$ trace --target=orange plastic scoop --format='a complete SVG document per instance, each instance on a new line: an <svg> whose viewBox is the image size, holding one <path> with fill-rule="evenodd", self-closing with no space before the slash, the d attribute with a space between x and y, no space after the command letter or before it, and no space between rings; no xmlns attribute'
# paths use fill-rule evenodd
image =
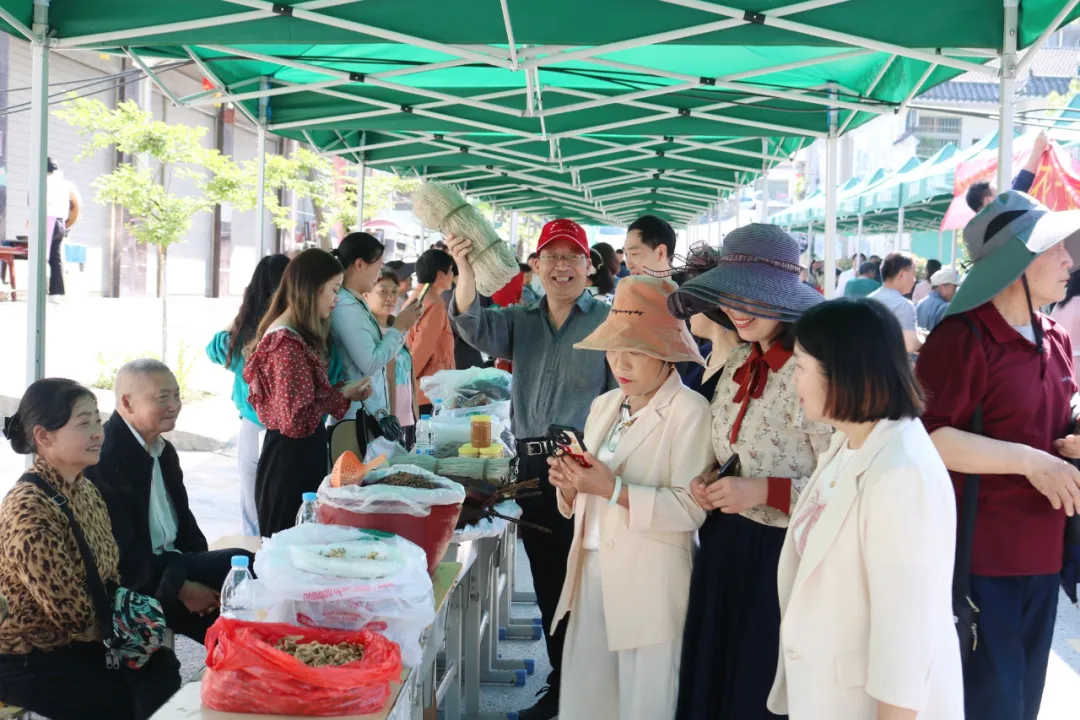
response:
<svg viewBox="0 0 1080 720"><path fill-rule="evenodd" d="M338 458L333 467L330 478L331 487L337 488L347 485L359 485L367 473L385 463L387 459L385 455L376 456L369 464L362 463L352 451L346 451Z"/></svg>

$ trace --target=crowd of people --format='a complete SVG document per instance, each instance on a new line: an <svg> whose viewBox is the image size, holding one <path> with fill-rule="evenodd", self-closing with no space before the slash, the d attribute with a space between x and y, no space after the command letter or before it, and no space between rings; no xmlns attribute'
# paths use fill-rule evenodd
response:
<svg viewBox="0 0 1080 720"><path fill-rule="evenodd" d="M479 296L468 257L472 239L449 236L409 266L384 262L384 245L366 232L347 235L333 252L314 249L260 261L234 322L211 340L206 352L235 376L232 396L240 417L238 471L244 533L266 537L293 524L304 493L316 490L326 475L332 435L381 436L410 448L418 419L432 409L418 382L440 371L500 360L513 369L511 430L519 442L518 477L541 480L538 496L523 498L521 537L532 573L551 672L537 702L519 713L521 720L765 720L769 718L912 720L1035 720L1039 712L1063 567L1074 595L1080 550L1066 545L1067 528L1080 510L1080 396L1069 330L1075 315L1073 263L1080 255L1080 225L1016 191L986 202L963 234L973 266L962 283L954 269L929 266L920 284L913 256L855 257L835 300L825 301L794 237L775 225L752 224L729 233L720 249L700 247L676 259L674 229L652 215L631 224L622 249L590 244L584 228L566 218L549 222L513 285L493 299ZM103 425L92 393L69 379L33 383L3 430L17 452L34 455L34 465L0 505L0 588L12 612L0 629L0 699L60 720L85 717L146 718L179 686L178 663L154 630L165 627L200 641L217 614L221 581L236 550L209 552L188 503L178 456L165 437L182 406L175 376L159 361L137 360L119 371L115 414ZM586 450L581 458L524 453L555 426L577 429ZM110 622L145 631L125 647L118 670ZM101 618L101 594L128 600L108 605L127 617Z"/></svg>

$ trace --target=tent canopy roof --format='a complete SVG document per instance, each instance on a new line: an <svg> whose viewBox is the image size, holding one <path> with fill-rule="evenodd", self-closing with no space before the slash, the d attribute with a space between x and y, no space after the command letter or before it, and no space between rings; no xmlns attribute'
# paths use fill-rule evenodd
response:
<svg viewBox="0 0 1080 720"><path fill-rule="evenodd" d="M446 44L482 44L508 42L500 5L486 0L460 0L452 5L439 0L415 0L408 2L337 0L283 0L276 4L261 0L187 0L183 2L148 2L144 0L50 0L50 24L57 38L92 46L94 35L130 31L126 45L272 42L310 44L366 42L392 31ZM757 0L751 4L735 0L722 6L698 0L590 0L547 0L541 3L518 0L507 3L517 44L589 46L622 41L641 35L643 27L655 34L703 25L690 42L700 45L787 45L807 43L804 33L786 26L741 19L747 10L768 16L793 4L790 0ZM892 0L804 3L808 10L790 15L793 22L913 48L962 47L1000 49L1003 36L1002 10L981 0L909 0L900 4ZM1061 9L1060 0L1022 0L1019 13L1019 47L1029 45ZM0 0L0 6L14 21L29 27L32 21L33 0ZM836 40L819 33L814 44L836 44ZM735 19L741 20L717 28L708 25ZM683 37L669 42L687 42Z"/></svg>
<svg viewBox="0 0 1080 720"><path fill-rule="evenodd" d="M685 192L688 177L704 192L658 207L680 224L708 209L720 196L786 158L808 139L825 137L832 126L841 134L879 115L895 113L916 94L965 72L997 73L984 65L1003 46L1003 10L980 0L802 0L735 0L736 6L704 0L506 0L464 0L451 4L429 0L189 0L169 3L140 0L51 0L48 10L51 45L61 48L91 48L124 53L147 70L174 103L190 106L229 102L270 130L346 157L405 172L494 170L529 186L527 191L550 195L555 190L609 222L624 223L640 206L625 205L613 214L597 196L641 177L634 189ZM1061 0L1021 0L1018 14L1020 47L1030 44L1054 21L1080 16L1080 7L1060 18ZM180 97L152 70L160 58L193 62L216 89ZM33 0L0 0L0 27L29 36ZM480 178L459 181L480 189Z"/></svg>

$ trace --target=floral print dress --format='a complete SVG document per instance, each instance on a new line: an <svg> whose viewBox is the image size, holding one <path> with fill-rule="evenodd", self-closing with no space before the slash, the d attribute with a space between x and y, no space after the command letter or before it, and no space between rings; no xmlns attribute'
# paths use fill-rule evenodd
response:
<svg viewBox="0 0 1080 720"><path fill-rule="evenodd" d="M793 507L815 468L818 456L828 449L833 429L807 420L800 407L793 379L795 363L790 352L775 344L765 351L756 344L736 347L721 373L712 405L714 451L721 464L737 452L740 460L742 477L769 478L768 503L734 516L713 510L700 531L700 548L695 561L681 663L677 720L762 720L776 717L765 708L777 664L780 618L776 579L779 556Z"/></svg>

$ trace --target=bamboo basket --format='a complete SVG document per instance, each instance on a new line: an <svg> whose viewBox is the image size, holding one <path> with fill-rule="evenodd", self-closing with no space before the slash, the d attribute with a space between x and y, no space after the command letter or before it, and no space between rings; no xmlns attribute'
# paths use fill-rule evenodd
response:
<svg viewBox="0 0 1080 720"><path fill-rule="evenodd" d="M474 243L466 259L473 270L477 291L481 294L489 297L502 288L519 273L519 264L512 248L500 238L478 209L467 202L455 188L437 183L423 183L413 194L413 213L425 227L434 228L444 235L469 238Z"/></svg>

